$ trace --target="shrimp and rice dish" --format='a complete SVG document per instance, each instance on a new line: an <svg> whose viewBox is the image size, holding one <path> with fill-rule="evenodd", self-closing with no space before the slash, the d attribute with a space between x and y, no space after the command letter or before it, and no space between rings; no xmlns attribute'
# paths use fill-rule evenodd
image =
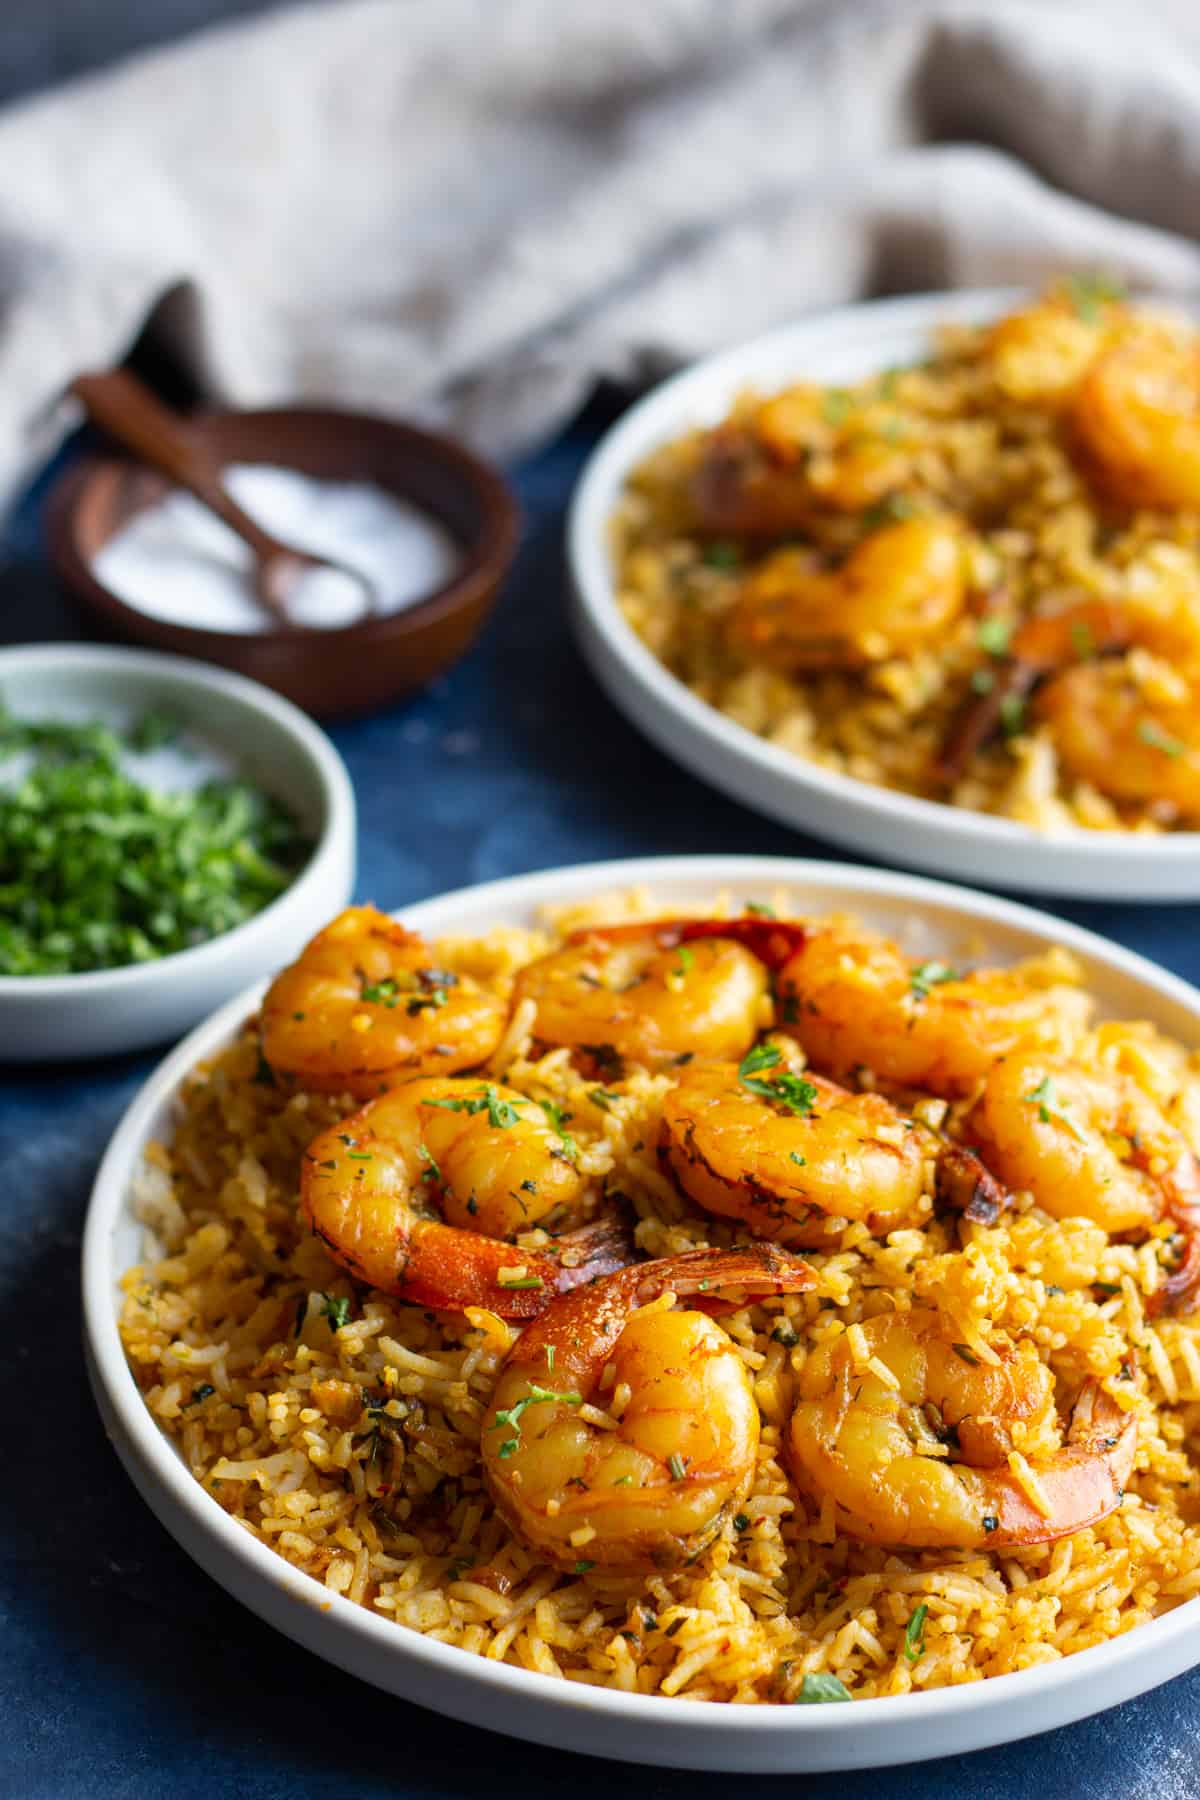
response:
<svg viewBox="0 0 1200 1800"><path fill-rule="evenodd" d="M658 448L632 473L611 525L617 598L630 625L673 674L724 715L794 755L859 779L1049 830L1074 827L1154 833L1200 827L1200 341L1194 325L1127 304L1112 283L1082 277L1060 283L1028 307L985 326L944 328L929 359L841 389L804 382L772 395L742 394L723 421Z"/></svg>
<svg viewBox="0 0 1200 1800"><path fill-rule="evenodd" d="M644 1695L781 1704L895 1695L1030 1668L1119 1636L1200 1594L1200 1057L1146 1023L1098 1019L1073 959L1057 949L1007 969L917 959L847 917L796 918L785 897L741 911L724 895L692 916L631 893L554 911L540 927L428 942L367 906L340 914L272 984L256 1017L182 1084L171 1141L149 1145L135 1195L147 1248L123 1282L122 1342L148 1409L217 1505L326 1592L459 1649L548 1675Z"/></svg>

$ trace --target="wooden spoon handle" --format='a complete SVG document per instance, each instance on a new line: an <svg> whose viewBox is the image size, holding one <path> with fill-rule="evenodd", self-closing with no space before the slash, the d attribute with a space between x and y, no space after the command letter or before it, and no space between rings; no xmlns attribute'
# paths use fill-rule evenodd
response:
<svg viewBox="0 0 1200 1800"><path fill-rule="evenodd" d="M277 554L285 546L265 531L233 500L222 483L220 467L191 433L186 421L163 404L146 385L126 369L78 375L70 386L92 423L157 471L196 495L254 550L259 559Z"/></svg>

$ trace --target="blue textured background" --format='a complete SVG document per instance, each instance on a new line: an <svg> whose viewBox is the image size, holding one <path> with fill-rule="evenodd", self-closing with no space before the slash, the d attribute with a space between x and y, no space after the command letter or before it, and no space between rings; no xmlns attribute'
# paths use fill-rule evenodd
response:
<svg viewBox="0 0 1200 1800"><path fill-rule="evenodd" d="M659 1800L723 1800L740 1778L632 1769L528 1747L437 1718L359 1684L269 1631L196 1570L137 1499L103 1437L85 1385L78 1336L78 1250L86 1197L99 1153L154 1057L38 1070L0 1078L0 1159L4 1228L0 1241L0 1413L14 1432L0 1484L0 1796L129 1800L411 1795L426 1800L467 1800L486 1791L533 1800L563 1792L607 1794L615 1787ZM711 793L640 740L602 699L571 643L564 618L561 540L565 498L591 439L594 420L515 473L528 524L520 563L485 637L449 678L411 704L333 733L356 783L362 828L359 897L395 907L470 882L573 861L648 853L828 851ZM754 1780L756 1791L870 1799L1067 1800L1191 1800L1200 1794L1200 1671L1105 1716L1004 1750L881 1773ZM10 642L87 636L86 625L55 595L40 559L39 494L33 495L10 528L0 569L1 636ZM1069 904L1059 910L1200 980L1193 909Z"/></svg>

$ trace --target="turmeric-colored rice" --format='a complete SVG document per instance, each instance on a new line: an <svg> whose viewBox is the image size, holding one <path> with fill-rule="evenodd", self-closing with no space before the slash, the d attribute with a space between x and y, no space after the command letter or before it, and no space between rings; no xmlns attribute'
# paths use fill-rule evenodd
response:
<svg viewBox="0 0 1200 1800"><path fill-rule="evenodd" d="M811 1672L837 1675L853 1697L897 1695L1035 1666L1119 1636L1200 1593L1200 1317L1150 1318L1146 1302L1161 1276L1152 1244L1114 1244L1092 1223L1050 1220L1027 1196L995 1227L934 1218L879 1241L850 1224L829 1252L811 1253L815 1290L750 1306L723 1320L751 1373L764 1427L752 1494L708 1550L682 1571L634 1578L555 1572L507 1531L482 1485L478 1434L499 1362L516 1328L408 1307L351 1281L302 1223L296 1202L300 1155L317 1130L353 1108L349 1098L301 1092L264 1067L253 1019L236 1039L185 1081L171 1139L148 1150L135 1198L148 1235L143 1264L127 1272L121 1329L128 1357L151 1413L215 1503L323 1588L444 1643L529 1670L633 1693L738 1702L788 1702ZM969 1344L999 1330L1030 1341L1067 1388L1088 1374L1123 1386L1140 1422L1136 1471L1119 1509L1098 1526L1056 1543L997 1554L875 1549L839 1535L833 1509L800 1491L780 1458L794 1376L813 1347L888 1309L937 1303ZM654 1157L658 1112L671 1076L632 1068L600 1107L562 1049L530 1062L528 1036L517 1029L490 1067L509 1084L555 1095L590 1170L633 1202L638 1247L649 1256L738 1240L738 1230L696 1212L665 1177ZM514 971L589 912L582 908L543 931L499 930L481 941L441 940L438 963L509 991ZM1163 1047L1147 1027L1106 1024L1083 1039L1078 1054L1101 1061L1119 1044L1152 1059ZM589 916L613 916L611 899ZM1200 1070L1186 1076L1200 1099Z"/></svg>

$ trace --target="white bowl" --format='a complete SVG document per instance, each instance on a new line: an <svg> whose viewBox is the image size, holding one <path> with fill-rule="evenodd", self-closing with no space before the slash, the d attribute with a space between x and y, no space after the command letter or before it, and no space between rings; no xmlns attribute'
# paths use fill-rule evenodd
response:
<svg viewBox="0 0 1200 1800"><path fill-rule="evenodd" d="M1036 1669L925 1694L813 1708L732 1705L620 1694L500 1665L421 1636L328 1591L248 1535L193 1478L148 1413L125 1359L117 1332L118 1277L141 1256L141 1234L130 1208L131 1181L146 1141L170 1132L171 1101L186 1070L229 1040L262 991L255 988L227 1005L179 1046L153 1074L122 1120L97 1175L82 1246L85 1337L91 1380L108 1434L133 1481L156 1515L200 1566L261 1617L315 1653L374 1684L450 1716L526 1739L592 1754L670 1766L738 1771L800 1772L894 1764L968 1751L1069 1723L1138 1694L1200 1662L1200 1600L1097 1648ZM1189 1042L1200 1038L1200 993L1136 956L1042 913L916 878L832 864L753 858L713 857L607 863L529 875L457 893L404 910L404 922L428 934L481 932L499 922L529 924L537 906L636 884L650 885L665 906L727 887L737 896L765 898L783 884L805 911L849 909L923 953L953 958L968 944L1004 962L1058 943L1077 953L1103 1006L1115 1014L1145 1016Z"/></svg>
<svg viewBox="0 0 1200 1800"><path fill-rule="evenodd" d="M724 417L736 395L749 386L772 391L800 378L843 385L928 355L938 323L980 323L999 315L1023 298L1019 289L925 295L852 307L809 319L703 361L652 391L607 433L587 463L571 505L567 538L575 626L584 654L614 703L663 751L714 785L768 815L876 858L1000 887L1083 897L1156 901L1200 899L1200 833L1184 832L1154 837L1072 830L1050 835L1012 821L890 791L820 767L771 744L701 700L663 666L630 627L617 604L608 526L630 472L658 446Z"/></svg>
<svg viewBox="0 0 1200 1800"><path fill-rule="evenodd" d="M309 860L284 892L250 920L201 945L149 962L78 974L0 978L0 1062L80 1057L132 1050L176 1038L222 1000L293 954L350 897L355 873L355 802L346 767L327 737L300 710L256 682L208 664L161 654L80 644L35 646L0 650L0 702L20 718L80 721L94 718L125 728L148 710L168 712L186 728L189 746L200 751L199 779L220 771L252 779L290 807L315 843ZM167 780L187 781L181 764L170 769Z"/></svg>

